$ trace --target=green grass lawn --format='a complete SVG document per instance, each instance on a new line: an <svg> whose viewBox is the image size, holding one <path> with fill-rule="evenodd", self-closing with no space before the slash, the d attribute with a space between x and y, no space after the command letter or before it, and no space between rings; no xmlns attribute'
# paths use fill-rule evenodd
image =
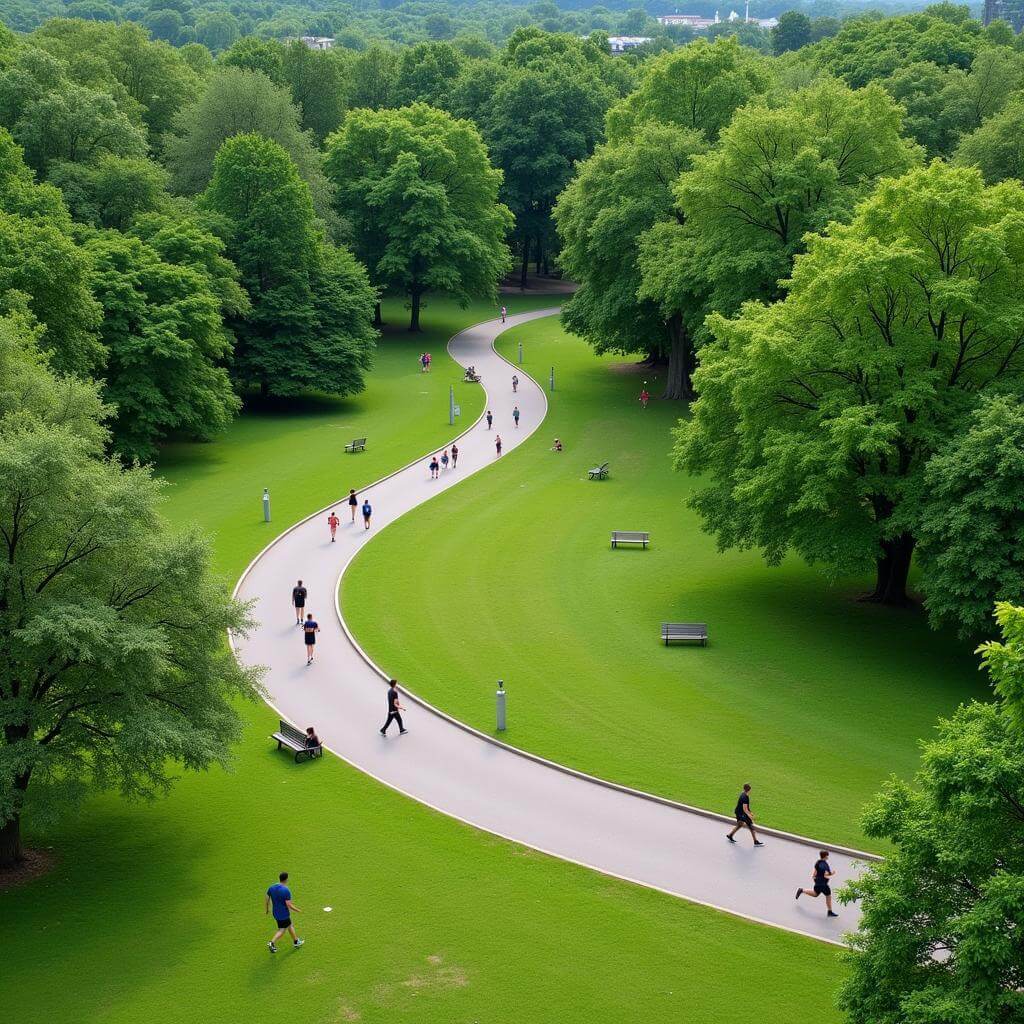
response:
<svg viewBox="0 0 1024 1024"><path fill-rule="evenodd" d="M266 739L277 722L268 708L245 707L247 726L234 771L183 777L168 799L149 805L128 804L112 795L92 799L79 817L46 834L28 828L29 843L53 846L59 862L50 875L0 897L0 915L8 934L0 980L0 1005L14 1024L188 1024L293 1017L315 1024L345 1022L629 1024L641 1019L702 1022L735 1017L741 992L764 1019L819 1024L839 1020L831 1003L841 955L832 947L751 924L573 867L472 830L393 793L332 757L298 768ZM268 484L274 493L275 531L350 485L359 487L449 436L443 399L452 368L444 365L442 336L490 313L482 308L461 312L437 303L428 314L429 338L387 337L366 394L358 399L245 415L224 438L208 446L178 446L168 454L169 516L215 530L218 565L232 578L268 538L258 498ZM261 894L283 866L290 871L305 948L268 955ZM343 456L341 442L365 431L372 441L366 456ZM430 379L419 374L410 359L429 344L436 361ZM301 473L307 444L325 453L315 473ZM424 388L434 400L409 401Z"/></svg>
<svg viewBox="0 0 1024 1024"><path fill-rule="evenodd" d="M653 400L645 413L637 400L644 377L614 357L599 358L549 318L507 332L500 345L509 356L523 339L527 370L544 382L553 363L558 378L546 424L521 449L387 529L357 557L344 581L345 605L358 639L379 664L436 705L481 729L492 731L494 680L504 678L509 694L508 741L586 771L723 812L731 811L739 783L752 781L755 810L764 822L831 841L870 846L859 826L860 809L890 771L909 775L918 760L917 740L962 700L987 693L968 649L927 629L921 611L883 608L855 601L867 579L834 586L795 558L772 570L754 552L721 554L685 503L695 482L670 468L670 430L685 408L675 403ZM661 621L707 621L710 646L664 648L659 639ZM610 550L611 529L650 530L652 548ZM591 483L586 470L609 459L611 479ZM560 457L548 450L556 434L566 445Z"/></svg>

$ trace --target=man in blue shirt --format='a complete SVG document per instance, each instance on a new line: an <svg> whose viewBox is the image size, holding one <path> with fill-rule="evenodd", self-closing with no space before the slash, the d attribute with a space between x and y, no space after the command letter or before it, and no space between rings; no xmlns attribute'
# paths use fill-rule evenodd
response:
<svg viewBox="0 0 1024 1024"><path fill-rule="evenodd" d="M273 915L277 926L277 930L268 944L271 953L277 953L276 943L287 930L293 940L293 946L297 949L303 945L304 940L298 937L291 920L291 913L300 911L292 902L290 889L285 884L288 878L288 872L282 872L279 876L279 882L269 887L265 896L265 912L269 913L273 908Z"/></svg>

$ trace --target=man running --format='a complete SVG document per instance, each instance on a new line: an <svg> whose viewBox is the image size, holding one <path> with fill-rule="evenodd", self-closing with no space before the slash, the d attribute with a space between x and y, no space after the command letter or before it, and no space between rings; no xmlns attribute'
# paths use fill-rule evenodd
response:
<svg viewBox="0 0 1024 1024"><path fill-rule="evenodd" d="M303 612L307 595L307 591L300 578L292 591L292 603L296 617L296 624L301 625Z"/></svg>
<svg viewBox="0 0 1024 1024"><path fill-rule="evenodd" d="M330 531L331 542L334 543L336 539L336 530L340 524L340 520L337 516L335 511L332 511L328 518L328 523Z"/></svg>
<svg viewBox="0 0 1024 1024"><path fill-rule="evenodd" d="M827 860L830 853L826 850L821 850L819 859L815 864L812 872L813 882L813 889L798 888L794 899L799 899L801 895L807 895L816 898L820 895L824 895L826 899L827 917L834 918L840 916L832 911L832 894L829 881L834 874Z"/></svg>
<svg viewBox="0 0 1024 1024"><path fill-rule="evenodd" d="M401 735L406 733L400 712L405 708L400 704L397 680L391 678L387 694L387 718L383 727L379 730L382 736L386 736L389 727L392 721L396 721L399 727Z"/></svg>
<svg viewBox="0 0 1024 1024"><path fill-rule="evenodd" d="M519 380L517 375L513 374L512 381L513 392L515 393L517 392Z"/></svg>
<svg viewBox="0 0 1024 1024"><path fill-rule="evenodd" d="M520 411L518 405L515 405L512 413L514 421L514 425L517 430L519 425Z"/></svg>
<svg viewBox="0 0 1024 1024"><path fill-rule="evenodd" d="M351 513L351 521L355 523L356 510L358 506L358 500L354 489L350 489L350 493L348 498L348 502Z"/></svg>
<svg viewBox="0 0 1024 1024"><path fill-rule="evenodd" d="M316 635L319 631L319 625L313 618L312 613L307 613L306 619L303 623L304 635L304 640L307 656L307 666L313 662L315 649Z"/></svg>
<svg viewBox="0 0 1024 1024"><path fill-rule="evenodd" d="M502 323L506 323L507 310L506 306L502 304L501 311L501 319Z"/></svg>
<svg viewBox="0 0 1024 1024"><path fill-rule="evenodd" d="M459 450L457 445L453 443L451 450L452 468L454 469L456 467Z"/></svg>
<svg viewBox="0 0 1024 1024"><path fill-rule="evenodd" d="M496 453L497 457L500 457L502 450L502 441L500 435L497 435L495 441Z"/></svg>
<svg viewBox="0 0 1024 1024"><path fill-rule="evenodd" d="M643 409L647 408L650 396L648 391L644 388L641 392L640 397L640 402Z"/></svg>
<svg viewBox="0 0 1024 1024"><path fill-rule="evenodd" d="M486 415L487 427L489 431L492 427L493 417L491 411L487 410Z"/></svg>
<svg viewBox="0 0 1024 1024"><path fill-rule="evenodd" d="M297 949L304 944L304 940L298 937L291 920L291 914L300 911L292 902L290 889L285 884L289 876L287 872L281 872L279 876L279 882L269 887L265 895L265 913L270 913L272 907L277 929L268 944L269 952L274 953L278 952L276 943L287 930L293 940L293 947Z"/></svg>
<svg viewBox="0 0 1024 1024"><path fill-rule="evenodd" d="M752 813L750 809L750 802L749 793L752 786L748 783L743 785L743 790L738 798L735 810L735 815L737 823L731 832L727 834L727 838L731 843L735 843L735 833L742 828L747 828L751 833L755 847L760 847L764 845L757 837L754 827Z"/></svg>
<svg viewBox="0 0 1024 1024"><path fill-rule="evenodd" d="M369 530L372 512L372 508L367 498L362 505L362 512L364 523L364 529Z"/></svg>

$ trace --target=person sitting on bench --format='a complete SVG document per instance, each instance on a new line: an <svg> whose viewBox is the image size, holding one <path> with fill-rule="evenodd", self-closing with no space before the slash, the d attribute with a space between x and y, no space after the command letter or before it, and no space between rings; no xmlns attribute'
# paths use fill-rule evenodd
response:
<svg viewBox="0 0 1024 1024"><path fill-rule="evenodd" d="M307 749L316 749L322 746L321 742L313 727L311 726L306 728L306 735L305 744Z"/></svg>
<svg viewBox="0 0 1024 1024"><path fill-rule="evenodd" d="M554 438L554 443L551 450L557 452L563 452L563 447L562 443L559 438Z"/></svg>

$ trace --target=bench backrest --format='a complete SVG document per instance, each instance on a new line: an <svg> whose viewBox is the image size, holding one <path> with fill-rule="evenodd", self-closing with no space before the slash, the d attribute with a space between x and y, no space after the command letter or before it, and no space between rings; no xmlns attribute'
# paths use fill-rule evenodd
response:
<svg viewBox="0 0 1024 1024"><path fill-rule="evenodd" d="M279 721L281 734L296 743L305 744L306 734L284 721Z"/></svg>
<svg viewBox="0 0 1024 1024"><path fill-rule="evenodd" d="M707 630L707 623L664 623L662 626L663 633L687 633L706 634Z"/></svg>
<svg viewBox="0 0 1024 1024"><path fill-rule="evenodd" d="M357 438L350 443L354 446L365 445L367 438L363 437L364 438Z"/></svg>
<svg viewBox="0 0 1024 1024"><path fill-rule="evenodd" d="M613 531L612 536L617 539L636 540L645 540L649 539L649 532L633 531Z"/></svg>
<svg viewBox="0 0 1024 1024"><path fill-rule="evenodd" d="M599 467L601 471L607 470L609 466L609 465L608 461Z"/></svg>

